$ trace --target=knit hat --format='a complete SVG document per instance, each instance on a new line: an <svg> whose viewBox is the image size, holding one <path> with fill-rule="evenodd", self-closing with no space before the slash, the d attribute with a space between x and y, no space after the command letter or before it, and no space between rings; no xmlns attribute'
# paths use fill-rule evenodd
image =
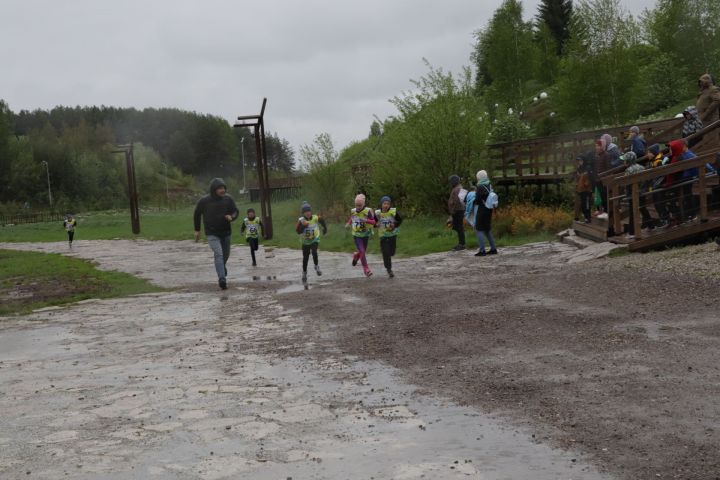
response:
<svg viewBox="0 0 720 480"><path fill-rule="evenodd" d="M386 202L392 202L391 197L390 197L386 195L382 197L381 197L380 201L380 205L381 205Z"/></svg>
<svg viewBox="0 0 720 480"><path fill-rule="evenodd" d="M303 202L302 206L301 207L301 213L310 212L311 210L311 205L307 202Z"/></svg>
<svg viewBox="0 0 720 480"><path fill-rule="evenodd" d="M486 185L490 183L487 172L484 170L479 170L476 175L477 180L479 185Z"/></svg>
<svg viewBox="0 0 720 480"><path fill-rule="evenodd" d="M638 126L633 126L628 130L632 133L634 133L638 135L640 134L640 130Z"/></svg>
<svg viewBox="0 0 720 480"><path fill-rule="evenodd" d="M633 164L637 162L637 156L634 152L630 151L629 151L620 156L620 159L626 163L631 164Z"/></svg>
<svg viewBox="0 0 720 480"><path fill-rule="evenodd" d="M457 186L460 182L460 178L458 175L454 174L449 177L449 182L452 187L453 187Z"/></svg>
<svg viewBox="0 0 720 480"><path fill-rule="evenodd" d="M649 147L648 146L648 151L653 154L656 155L658 155L660 151L660 145L658 144L654 144Z"/></svg>
<svg viewBox="0 0 720 480"><path fill-rule="evenodd" d="M355 198L355 203L361 202L364 204L365 204L366 198L364 194L360 193Z"/></svg>

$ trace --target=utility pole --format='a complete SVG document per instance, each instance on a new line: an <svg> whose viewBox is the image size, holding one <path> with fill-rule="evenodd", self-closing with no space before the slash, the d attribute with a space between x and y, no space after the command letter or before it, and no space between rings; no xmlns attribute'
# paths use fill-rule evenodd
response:
<svg viewBox="0 0 720 480"><path fill-rule="evenodd" d="M244 143L245 137L241 137L241 155L242 167L243 187L243 191L242 189L243 195L246 191L246 185L245 166L244 145Z"/></svg>
<svg viewBox="0 0 720 480"><path fill-rule="evenodd" d="M51 211L52 209L53 203L53 199L51 191L51 185L49 171L49 166L47 162L43 160L41 163L46 168L47 180L48 192L49 204Z"/></svg>
<svg viewBox="0 0 720 480"><path fill-rule="evenodd" d="M125 145L117 145L118 150L111 151L114 153L122 153L125 155L128 183L128 195L130 203L130 211L132 232L135 234L140 234L139 207L135 170L133 150L133 144L132 143Z"/></svg>
<svg viewBox="0 0 720 480"><path fill-rule="evenodd" d="M267 161L264 122L264 115L267 99L264 97L259 115L239 116L233 127L238 128L247 128L252 127L256 146L258 184L260 192L261 216L263 224L264 239L268 240L272 238L273 232L271 206L271 190L269 184L269 178Z"/></svg>

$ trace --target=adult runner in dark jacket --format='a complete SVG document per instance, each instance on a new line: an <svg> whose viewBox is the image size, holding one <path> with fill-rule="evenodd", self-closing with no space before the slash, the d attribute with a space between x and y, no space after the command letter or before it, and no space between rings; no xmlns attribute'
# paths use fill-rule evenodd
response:
<svg viewBox="0 0 720 480"><path fill-rule="evenodd" d="M194 211L194 230L195 242L199 241L201 218L206 238L214 254L214 263L220 288L224 290L227 286L226 277L227 273L226 264L230 254L231 234L231 222L237 218L239 213L234 201L226 192L226 186L223 180L219 178L211 180L210 193L199 200Z"/></svg>

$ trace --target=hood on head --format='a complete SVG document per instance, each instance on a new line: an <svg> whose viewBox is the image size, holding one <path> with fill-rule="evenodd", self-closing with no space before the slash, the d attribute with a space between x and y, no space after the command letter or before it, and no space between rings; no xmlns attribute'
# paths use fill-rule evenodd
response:
<svg viewBox="0 0 720 480"><path fill-rule="evenodd" d="M649 147L648 146L648 151L654 155L658 155L660 152L660 145L658 144L654 144Z"/></svg>
<svg viewBox="0 0 720 480"><path fill-rule="evenodd" d="M633 164L637 163L637 156L634 152L630 151L625 153L619 158L623 161L628 164Z"/></svg>
<svg viewBox="0 0 720 480"><path fill-rule="evenodd" d="M460 182L460 177L457 175L451 175L449 178L449 182L452 187L453 187L457 186Z"/></svg>
<svg viewBox="0 0 720 480"><path fill-rule="evenodd" d="M683 112L683 114L687 114L694 118L697 118L698 116L698 112L696 107L694 106L688 106Z"/></svg>
<svg viewBox="0 0 720 480"><path fill-rule="evenodd" d="M709 74L704 74L699 78L698 83L698 84L701 89L705 89L713 85L714 84L712 76Z"/></svg>
<svg viewBox="0 0 720 480"><path fill-rule="evenodd" d="M227 188L225 182L220 178L215 178L211 181L210 186L210 192L211 196L215 197L217 196L215 192L217 188L222 187L220 186L225 187Z"/></svg>
<svg viewBox="0 0 720 480"><path fill-rule="evenodd" d="M685 147L685 145L684 141L680 140L674 140L669 143L670 150L672 155L672 157L678 157L682 154Z"/></svg>
<svg viewBox="0 0 720 480"><path fill-rule="evenodd" d="M612 143L612 137L611 135L606 133L601 136L601 140L604 141L604 145L606 150L609 148Z"/></svg>

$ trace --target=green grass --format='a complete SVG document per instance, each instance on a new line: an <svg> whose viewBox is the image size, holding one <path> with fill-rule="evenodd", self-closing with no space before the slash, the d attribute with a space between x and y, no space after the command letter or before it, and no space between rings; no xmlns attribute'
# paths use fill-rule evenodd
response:
<svg viewBox="0 0 720 480"><path fill-rule="evenodd" d="M39 308L70 303L91 298L110 298L163 290L146 281L121 272L103 271L98 270L89 262L56 254L50 254L9 250L0 250L0 315L21 314Z"/></svg>
<svg viewBox="0 0 720 480"><path fill-rule="evenodd" d="M193 228L192 219L193 207L171 211L147 211L140 214L141 232L138 236L131 233L129 212L103 212L78 215L78 225L75 240L118 239L142 238L152 240L192 240ZM401 227L397 255L402 256L412 256L448 250L457 243L456 233L445 227L445 216L406 219ZM277 202L272 206L274 233L273 239L262 243L272 246L299 248L300 242L294 228L300 213L300 201ZM66 235L59 222L0 227L0 242L43 242L66 241ZM321 239L321 250L348 252L354 250L352 236L342 223L328 223L328 234ZM514 246L532 242L554 240L553 233L537 233L529 236L504 236L496 239L499 246ZM475 248L477 244L474 233L467 229L466 234L468 248ZM236 222L234 228L233 243L244 244L244 239L239 233L239 226ZM379 243L376 236L370 240L369 253L379 253ZM253 206L259 214L259 205L240 204L241 218L245 215L246 208Z"/></svg>

